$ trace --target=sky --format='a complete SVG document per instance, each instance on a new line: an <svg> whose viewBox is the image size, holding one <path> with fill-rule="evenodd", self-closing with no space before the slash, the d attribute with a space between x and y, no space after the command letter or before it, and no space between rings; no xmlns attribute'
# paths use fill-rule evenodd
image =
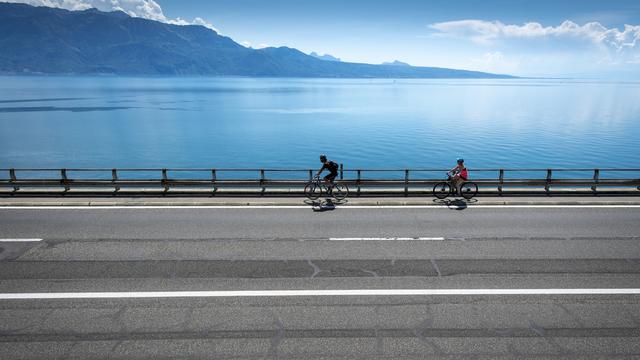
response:
<svg viewBox="0 0 640 360"><path fill-rule="evenodd" d="M595 1L591 0L486 0L482 1L428 0L396 0L390 1L354 0L44 0L11 0L11 1L81 10L92 6L102 10L123 10L131 15L176 24L197 24L206 26L247 46L258 48L269 46L290 46L307 53L330 54L345 61L375 63L397 60L420 66L432 66L476 70L525 76L640 79L640 0Z"/></svg>

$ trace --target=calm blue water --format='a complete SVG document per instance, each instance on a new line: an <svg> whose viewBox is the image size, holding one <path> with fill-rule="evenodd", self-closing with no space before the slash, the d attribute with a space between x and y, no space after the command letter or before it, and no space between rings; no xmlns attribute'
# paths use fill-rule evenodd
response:
<svg viewBox="0 0 640 360"><path fill-rule="evenodd" d="M618 83L554 80L371 80L203 78L28 77L0 77L0 168L49 167L245 167L306 168L318 166L318 153L323 153L350 168L438 168L451 166L457 155L465 156L469 167L640 167L640 83Z"/></svg>

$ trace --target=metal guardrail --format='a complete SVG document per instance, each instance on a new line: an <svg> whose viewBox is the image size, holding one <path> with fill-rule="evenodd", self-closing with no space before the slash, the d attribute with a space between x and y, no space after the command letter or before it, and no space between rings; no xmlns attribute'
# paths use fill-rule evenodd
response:
<svg viewBox="0 0 640 360"><path fill-rule="evenodd" d="M63 194L75 189L82 189L86 192L111 190L116 194L124 189L145 189L146 194L154 191L162 193L185 191L196 188L216 194L226 189L242 189L264 194L273 189L286 188L292 193L302 193L304 185L311 180L316 171L312 169L220 169L185 168L181 169L135 168L112 169L97 168L69 168L65 169L0 169L0 189L13 189L4 193L16 194L33 192L39 188L59 188ZM554 188L573 189L583 188L583 192L597 193L614 187L620 192L637 193L640 188L640 169L603 168L599 169L576 168L572 169L468 169L479 189L479 193L503 194L532 191L550 194ZM363 193L381 192L396 195L423 194L443 179L446 169L346 169L340 164L338 181L349 185L352 195L358 196ZM603 175L622 173L632 175L618 178ZM508 177L508 173L520 176ZM494 174L490 178L485 174Z"/></svg>

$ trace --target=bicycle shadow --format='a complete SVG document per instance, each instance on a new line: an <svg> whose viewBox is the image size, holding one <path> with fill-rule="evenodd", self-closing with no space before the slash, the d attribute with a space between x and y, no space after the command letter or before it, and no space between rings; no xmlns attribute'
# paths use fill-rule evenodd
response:
<svg viewBox="0 0 640 360"><path fill-rule="evenodd" d="M477 202L477 199L468 199L470 200L462 199L434 199L433 202L437 204L447 206L449 209L454 210L458 210L458 211L467 209L468 205Z"/></svg>
<svg viewBox="0 0 640 360"><path fill-rule="evenodd" d="M336 209L338 205L346 204L347 200L339 200L326 199L322 200L304 200L304 203L311 206L314 212L319 212L332 211Z"/></svg>

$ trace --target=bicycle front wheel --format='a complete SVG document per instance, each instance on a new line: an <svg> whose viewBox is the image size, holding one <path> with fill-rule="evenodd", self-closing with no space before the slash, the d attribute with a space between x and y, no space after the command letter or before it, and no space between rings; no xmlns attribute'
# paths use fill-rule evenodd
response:
<svg viewBox="0 0 640 360"><path fill-rule="evenodd" d="M307 198L311 200L315 200L319 198L322 194L322 189L320 185L314 182L311 182L306 185L304 189L304 193Z"/></svg>
<svg viewBox="0 0 640 360"><path fill-rule="evenodd" d="M472 182L466 182L461 185L460 190L461 196L465 198L466 199L470 199L477 195L478 190L478 185Z"/></svg>
<svg viewBox="0 0 640 360"><path fill-rule="evenodd" d="M337 200L344 200L347 196L348 198L349 190L347 186L348 185L341 184L335 184L332 189L331 195Z"/></svg>
<svg viewBox="0 0 640 360"><path fill-rule="evenodd" d="M447 197L451 192L451 186L449 183L445 182L440 182L435 185L433 189L433 194L436 198L441 199L443 199Z"/></svg>

